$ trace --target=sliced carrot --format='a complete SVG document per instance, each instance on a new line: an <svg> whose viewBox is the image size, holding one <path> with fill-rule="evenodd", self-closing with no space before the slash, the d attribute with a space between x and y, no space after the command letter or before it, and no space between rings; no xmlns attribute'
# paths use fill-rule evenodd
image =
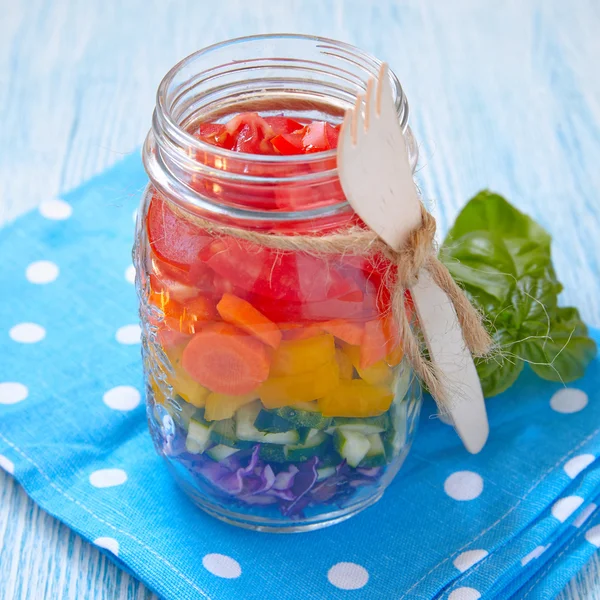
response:
<svg viewBox="0 0 600 600"><path fill-rule="evenodd" d="M309 324L303 324L296 328L289 330L283 335L286 340L303 340L315 337L322 334L323 330L318 323L313 323Z"/></svg>
<svg viewBox="0 0 600 600"><path fill-rule="evenodd" d="M375 319L377 320L368 321L365 325L360 348L360 368L366 368L385 358L388 353L389 343L389 318Z"/></svg>
<svg viewBox="0 0 600 600"><path fill-rule="evenodd" d="M257 338L273 348L277 348L281 342L282 334L277 325L252 306L250 303L230 293L225 293L217 305L217 309L223 320L236 326Z"/></svg>
<svg viewBox="0 0 600 600"><path fill-rule="evenodd" d="M184 344L191 339L191 335L171 330L162 324L158 324L157 337L158 341L165 351L170 349L176 346Z"/></svg>
<svg viewBox="0 0 600 600"><path fill-rule="evenodd" d="M172 386L174 393L178 395L187 402L198 408L204 407L209 390L204 387L190 376L182 366L182 357L185 347L185 343L166 350L165 352L172 366L172 374L167 374L167 381Z"/></svg>
<svg viewBox="0 0 600 600"><path fill-rule="evenodd" d="M182 302L175 300L168 291L160 288L152 288L149 298L149 302L160 310L163 314L164 323L170 330L188 335L192 335L198 332L203 324L214 320L217 315L213 302L205 296L200 295Z"/></svg>
<svg viewBox="0 0 600 600"><path fill-rule="evenodd" d="M184 304L172 300L164 307L165 321L165 325L174 331L176 331L190 335L199 332L203 325L207 324L215 319L216 313L213 302L204 296L198 296L198 297L188 301Z"/></svg>
<svg viewBox="0 0 600 600"><path fill-rule="evenodd" d="M356 345L360 345L361 343L364 329L362 324L342 319L334 319L320 324L320 327L325 331L333 335L337 338L349 344Z"/></svg>
<svg viewBox="0 0 600 600"><path fill-rule="evenodd" d="M387 355L385 360L387 364L391 367L397 366L402 361L403 355L403 350L401 344L397 344Z"/></svg>
<svg viewBox="0 0 600 600"><path fill-rule="evenodd" d="M238 396L249 393L258 387L269 376L270 358L268 350L261 342L230 324L224 323L215 323L205 327L191 339L183 352L182 361L183 367L191 377L205 387L217 393Z"/></svg>

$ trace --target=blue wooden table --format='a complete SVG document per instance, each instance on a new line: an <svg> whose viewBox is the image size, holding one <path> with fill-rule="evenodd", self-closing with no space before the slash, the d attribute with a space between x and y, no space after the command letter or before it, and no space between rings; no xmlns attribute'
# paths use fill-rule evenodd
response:
<svg viewBox="0 0 600 600"><path fill-rule="evenodd" d="M338 38L355 44L388 61L401 79L411 106L411 123L421 146L420 182L425 197L433 201L441 229L446 229L465 200L484 186L499 191L537 219L553 234L555 263L565 287L564 302L578 305L589 323L600 327L600 76L600 3L596 0L515 0L499 3L488 0L320 0L254 1L90 0L0 0L0 224L73 187L139 147L149 127L156 88L163 74L179 59L201 47L226 38L261 32L302 32ZM109 598L152 598L152 594L58 522L38 509L10 477L0 472L0 599ZM600 564L596 558L564 594L564 598L600 598Z"/></svg>

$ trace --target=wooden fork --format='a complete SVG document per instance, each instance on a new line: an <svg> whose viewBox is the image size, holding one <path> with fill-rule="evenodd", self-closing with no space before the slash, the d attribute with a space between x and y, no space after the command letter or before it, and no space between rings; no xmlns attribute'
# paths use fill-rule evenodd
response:
<svg viewBox="0 0 600 600"><path fill-rule="evenodd" d="M338 145L338 167L341 184L349 203L366 224L390 246L399 251L410 232L421 225L421 205L414 183L405 140L399 123L387 65L383 63L377 81L369 80L365 96L358 96L354 107L346 112ZM489 428L482 390L473 359L465 343L453 304L445 292L436 285L426 269L421 269L416 285L410 289L431 359L435 364L444 382L447 414L469 452L476 453L483 448L489 433Z"/></svg>

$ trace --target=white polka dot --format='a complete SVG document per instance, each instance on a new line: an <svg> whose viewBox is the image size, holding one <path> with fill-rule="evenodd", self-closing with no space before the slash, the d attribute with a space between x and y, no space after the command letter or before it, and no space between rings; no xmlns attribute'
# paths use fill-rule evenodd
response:
<svg viewBox="0 0 600 600"><path fill-rule="evenodd" d="M600 525L596 525L588 530L585 535L585 539L590 543L600 549Z"/></svg>
<svg viewBox="0 0 600 600"><path fill-rule="evenodd" d="M363 567L355 563L349 562L340 562L331 567L327 576L330 583L337 588L345 590L354 590L362 588L367 584L369 577L367 570Z"/></svg>
<svg viewBox="0 0 600 600"><path fill-rule="evenodd" d="M121 469L102 469L94 471L89 477L89 480L92 486L99 488L113 487L116 486L121 485L127 481L127 475L125 471Z"/></svg>
<svg viewBox="0 0 600 600"><path fill-rule="evenodd" d="M104 403L113 410L127 411L135 409L139 405L141 398L139 391L135 388L131 386L116 386L105 393L103 397Z"/></svg>
<svg viewBox="0 0 600 600"><path fill-rule="evenodd" d="M72 208L70 204L60 199L54 199L42 202L39 207L39 211L45 218L53 220L64 220L69 218L72 213Z"/></svg>
<svg viewBox="0 0 600 600"><path fill-rule="evenodd" d="M35 343L44 339L46 332L43 327L35 323L27 323L21 323L16 325L10 329L9 334L14 341L22 343Z"/></svg>
<svg viewBox="0 0 600 600"><path fill-rule="evenodd" d="M483 480L479 474L469 471L458 471L449 476L444 483L444 489L447 495L456 500L463 501L473 500L479 496L483 490Z"/></svg>
<svg viewBox="0 0 600 600"><path fill-rule="evenodd" d="M532 551L520 560L523 567L533 560L536 559L544 553L550 546L550 544L543 546L538 546Z"/></svg>
<svg viewBox="0 0 600 600"><path fill-rule="evenodd" d="M4 469L7 473L12 474L14 473L14 463L6 457L2 455L0 455L0 468Z"/></svg>
<svg viewBox="0 0 600 600"><path fill-rule="evenodd" d="M44 284L52 282L58 277L59 269L57 265L50 261L42 260L31 263L26 270L26 277L31 283L38 284Z"/></svg>
<svg viewBox="0 0 600 600"><path fill-rule="evenodd" d="M581 527L586 520L593 514L597 507L597 504L591 503L587 506L586 506L574 520L572 523L573 526L577 528Z"/></svg>
<svg viewBox="0 0 600 600"><path fill-rule="evenodd" d="M475 564L480 561L488 555L487 551L479 549L464 552L454 559L453 564L460 572L464 572L469 569Z"/></svg>
<svg viewBox="0 0 600 600"><path fill-rule="evenodd" d="M136 271L135 267L131 264L125 271L125 279L130 283L135 283L135 279Z"/></svg>
<svg viewBox="0 0 600 600"><path fill-rule="evenodd" d="M595 459L594 455L590 454L583 454L574 457L567 462L564 466L564 470L569 477L573 479L577 477L583 470L593 463Z"/></svg>
<svg viewBox="0 0 600 600"><path fill-rule="evenodd" d="M481 596L480 592L473 588L469 587L459 587L450 593L447 600L478 600Z"/></svg>
<svg viewBox="0 0 600 600"><path fill-rule="evenodd" d="M92 542L97 546L101 548L105 549L109 551L116 556L118 556L119 550L119 544L117 540L111 537L99 537Z"/></svg>
<svg viewBox="0 0 600 600"><path fill-rule="evenodd" d="M566 521L583 503L584 499L578 496L568 496L558 500L552 507L551 511L552 515L562 523Z"/></svg>
<svg viewBox="0 0 600 600"><path fill-rule="evenodd" d="M573 388L563 388L555 393L550 400L550 405L553 410L560 413L567 414L574 413L582 410L588 404L588 397L586 393L581 390Z"/></svg>
<svg viewBox="0 0 600 600"><path fill-rule="evenodd" d="M216 553L212 553L204 556L202 560L203 566L212 574L218 577L229 579L233 579L237 578L241 575L242 571L241 567L236 560L228 556Z"/></svg>
<svg viewBox="0 0 600 600"><path fill-rule="evenodd" d="M18 403L26 399L29 393L28 388L23 384L16 382L0 382L0 404L4 404L6 405Z"/></svg>
<svg viewBox="0 0 600 600"><path fill-rule="evenodd" d="M116 339L119 343L124 344L135 344L140 343L141 334L141 330L139 324L131 324L119 328L116 333Z"/></svg>

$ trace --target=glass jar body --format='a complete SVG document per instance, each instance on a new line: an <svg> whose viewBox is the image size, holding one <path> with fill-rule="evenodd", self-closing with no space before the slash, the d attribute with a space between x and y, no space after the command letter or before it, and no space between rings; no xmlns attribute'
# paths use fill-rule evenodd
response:
<svg viewBox="0 0 600 600"><path fill-rule="evenodd" d="M181 487L199 507L222 520L262 531L298 531L318 528L344 520L376 501L397 473L408 452L414 434L422 392L399 348L390 314L390 266L383 258L355 256L352 252L324 256L304 250L272 250L255 239L242 239L230 230L204 226L209 222L245 231L264 230L284 236L296 231L311 236L344 226L355 217L341 196L333 156L313 157L311 169L300 172L290 162L265 165L254 155L214 156L212 149L185 148L184 155L193 157L193 169L183 164L156 122L145 148L145 161L152 181L144 194L137 224L135 254L149 425L154 443ZM279 82L270 99L284 97L287 87ZM239 111L239 104L230 103L228 113ZM178 124L189 130L189 115ZM320 85L310 81L311 94ZM166 167L170 159L180 170Z"/></svg>

